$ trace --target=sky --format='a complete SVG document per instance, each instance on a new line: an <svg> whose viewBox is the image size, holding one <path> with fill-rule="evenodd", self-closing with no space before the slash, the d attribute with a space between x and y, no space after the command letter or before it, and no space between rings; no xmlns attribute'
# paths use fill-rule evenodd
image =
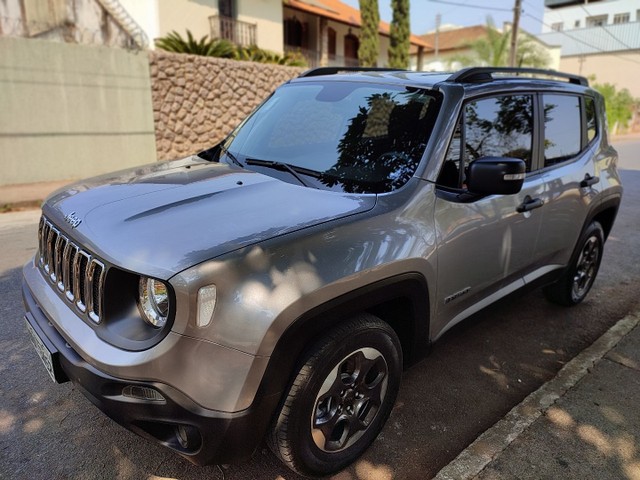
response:
<svg viewBox="0 0 640 480"><path fill-rule="evenodd" d="M491 15L496 25L500 27L505 21L513 22L513 14L514 0L410 0L410 16L412 33L420 35L435 29L435 18L438 13L442 15L441 24L453 24L463 26L486 24L486 16ZM537 34L541 32L544 9L544 0L522 0L523 13L520 22L520 27L530 33ZM391 22L391 0L378 0L381 19L387 22ZM346 4L359 8L359 0L341 0Z"/></svg>

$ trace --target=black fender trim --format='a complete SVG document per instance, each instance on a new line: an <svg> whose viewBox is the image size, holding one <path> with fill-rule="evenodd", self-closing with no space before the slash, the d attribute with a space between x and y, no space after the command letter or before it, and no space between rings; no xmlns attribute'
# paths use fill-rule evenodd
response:
<svg viewBox="0 0 640 480"><path fill-rule="evenodd" d="M286 391L304 355L320 336L334 326L360 312L378 313L376 309L395 300L407 299L411 306L411 318L399 325L397 321L389 322L398 333L403 347L404 366L408 367L427 354L429 347L429 294L426 280L421 273L407 273L387 278L347 293L311 309L290 324L278 341L271 357L256 395L256 399L281 395Z"/></svg>

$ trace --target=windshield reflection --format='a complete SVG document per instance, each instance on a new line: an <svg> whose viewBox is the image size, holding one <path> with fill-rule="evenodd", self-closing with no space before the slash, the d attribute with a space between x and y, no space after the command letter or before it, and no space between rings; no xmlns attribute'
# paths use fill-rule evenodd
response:
<svg viewBox="0 0 640 480"><path fill-rule="evenodd" d="M221 149L232 159L238 159L247 167L246 159L261 159L263 164L250 163L252 169L290 181L296 181L289 168L273 168L274 164L288 165L301 175L309 186L352 193L380 193L394 190L405 184L416 170L427 144L439 105L435 92L390 86L345 82L309 83L284 85L237 128L223 143Z"/></svg>

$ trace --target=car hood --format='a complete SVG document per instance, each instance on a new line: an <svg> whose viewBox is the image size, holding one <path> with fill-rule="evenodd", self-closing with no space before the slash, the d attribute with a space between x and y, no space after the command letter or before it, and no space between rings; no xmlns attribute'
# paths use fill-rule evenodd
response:
<svg viewBox="0 0 640 480"><path fill-rule="evenodd" d="M346 194L297 186L256 172L202 160L196 156L185 159L159 163L105 175L73 184L53 193L43 205L43 213L56 225L84 246L108 262L126 269L163 279L196 264L240 248L291 232L369 210L375 205L375 196Z"/></svg>

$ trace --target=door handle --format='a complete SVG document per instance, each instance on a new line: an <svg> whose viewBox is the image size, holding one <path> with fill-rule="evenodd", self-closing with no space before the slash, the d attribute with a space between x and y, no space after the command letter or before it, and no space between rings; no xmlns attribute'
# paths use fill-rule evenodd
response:
<svg viewBox="0 0 640 480"><path fill-rule="evenodd" d="M517 207L517 212L522 213L533 210L534 209L539 208L543 206L544 202L541 198L537 198L533 199L528 195L524 199L523 203Z"/></svg>
<svg viewBox="0 0 640 480"><path fill-rule="evenodd" d="M580 188L585 188L593 185L599 182L599 177L597 176L591 176L588 172L580 183Z"/></svg>

